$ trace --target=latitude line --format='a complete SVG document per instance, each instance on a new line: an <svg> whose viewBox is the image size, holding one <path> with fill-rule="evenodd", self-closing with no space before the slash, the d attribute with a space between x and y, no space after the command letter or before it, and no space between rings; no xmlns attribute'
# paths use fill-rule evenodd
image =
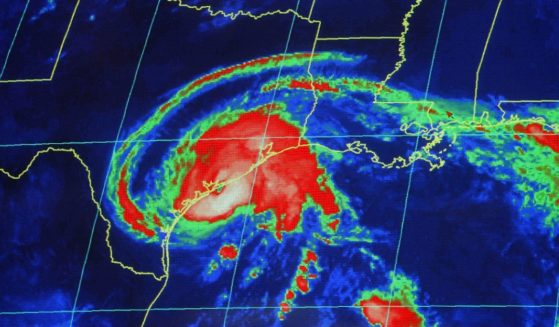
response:
<svg viewBox="0 0 559 327"><path fill-rule="evenodd" d="M412 178L416 161L413 161L410 167L410 169L405 197L399 236L396 251L393 269L393 273L396 274L404 229L406 219L410 190L411 190ZM446 12L447 0L444 0L436 38L433 50L429 72L424 97L424 102L428 97L430 84L437 51L444 19ZM391 293L384 326L388 327L390 312L394 296L394 289ZM417 152L419 144L420 136L418 133L415 142L414 152Z"/></svg>
<svg viewBox="0 0 559 327"><path fill-rule="evenodd" d="M438 308L485 309L507 309L522 308L545 309L555 308L556 304L542 304L538 305L534 304L433 304L429 305L417 305L414 307L423 308ZM293 306L292 309L297 310L343 309L353 309L360 310L364 307L371 308L387 308L389 305L373 305L357 306L353 304L349 305L325 305ZM226 306L217 306L213 307L155 307L150 310L163 312L168 311L216 311L225 310ZM72 312L72 310L37 310L35 311L6 311L0 312L0 316L34 315L47 314L67 314ZM77 313L109 313L132 312L144 312L147 308L103 308L99 309L79 309L73 310ZM230 306L229 310L243 311L246 310L269 310L280 309L280 306ZM394 308L411 308L411 305L390 305Z"/></svg>
<svg viewBox="0 0 559 327"><path fill-rule="evenodd" d="M243 217L243 223L239 242L237 259L236 258L230 285L228 300L224 315L223 327L226 327L229 309L233 296L233 292L238 265L241 257L245 230L248 217L248 213L245 213ZM272 111L270 108L269 110L263 134L261 138L261 143L256 162L257 164L260 160L265 144L266 136ZM284 50L283 58L286 56L297 16L293 15L289 31ZM277 92L279 81L284 65L284 60L282 60L281 66L279 68L271 103L274 103ZM251 204L258 171L258 165L254 171L250 194L249 197L247 211ZM297 0L295 11L297 14L300 4L300 0Z"/></svg>
<svg viewBox="0 0 559 327"><path fill-rule="evenodd" d="M158 11L161 0L157 0L157 1L147 33L133 77L132 83L126 100L121 121L117 131L116 140L118 141L120 137L132 95L137 79L145 51L146 50L151 33ZM99 211L97 211L93 222L87 248L85 255L75 296L71 313L70 327L72 327L82 283L92 243L95 230L95 227L99 217ZM111 166L111 162L116 150L118 143L115 142L112 151L111 158L108 165L100 195L100 202L102 201L106 187Z"/></svg>
<svg viewBox="0 0 559 327"><path fill-rule="evenodd" d="M228 307L228 309L235 310L241 310L245 308L233 307ZM211 309L215 309L222 310L220 307L216 307L214 308L202 308L201 310ZM105 312L107 311L102 311L103 309L98 310L100 311L91 311L83 310L83 312ZM107 143L120 143L123 141L104 141ZM156 311L166 309L172 309L170 308L152 308ZM269 308L277 308L275 307L255 307L256 309ZM488 133L477 133L474 135L488 135ZM81 310L72 310L72 314L75 312L82 312ZM555 305L551 305L551 307L555 307L557 309L559 302ZM438 307L436 306L417 306L420 307ZM411 176L412 172L410 172L410 176L409 178L411 184ZM414 135L400 135L403 136L416 136ZM146 310L144 309L130 309L133 310ZM301 310L307 307L299 307ZM429 80L427 84L429 86L430 79L430 75ZM309 309L313 309L315 307L309 307ZM332 136L335 138L341 136ZM559 300L559 291L558 293L558 302ZM198 310L197 308L193 308L193 310ZM399 307L395 305L391 307ZM158 139L153 141L159 141ZM4 145L0 145L1 148ZM446 5L446 0L445 1L445 7ZM391 135L394 136L399 136L397 135ZM1 311L0 315L3 314ZM540 305L536 307L541 307ZM546 307L549 305L545 305ZM557 320L557 313L556 318ZM409 193L409 187L408 190ZM434 56L433 59L434 61ZM430 74L431 76L431 71ZM514 134L509 134L512 135ZM167 140L162 140L165 141ZM413 163L412 166L413 168ZM374 306L377 307L379 306ZM508 307L510 306L505 306Z"/></svg>
<svg viewBox="0 0 559 327"><path fill-rule="evenodd" d="M121 140L104 140L82 141L41 142L35 143L10 143L0 144L0 148L32 147L37 146L75 145L94 145L130 143L158 143L177 142L183 140L183 138L159 138L154 139L134 140L131 141ZM365 138L400 137L417 137L417 133L403 134L393 134L387 133L385 134L357 134L335 135L306 135L305 138L312 139L322 139ZM495 136L513 136L519 133L489 133L480 132L478 133L459 133L451 134L460 137L472 137ZM260 139L259 135L258 137L253 137L201 138L198 139L194 138L187 139L191 141L232 141L245 140ZM288 136L268 136L267 139L297 139L300 137ZM544 136L549 135L544 133L538 133L524 132L521 134L531 136Z"/></svg>

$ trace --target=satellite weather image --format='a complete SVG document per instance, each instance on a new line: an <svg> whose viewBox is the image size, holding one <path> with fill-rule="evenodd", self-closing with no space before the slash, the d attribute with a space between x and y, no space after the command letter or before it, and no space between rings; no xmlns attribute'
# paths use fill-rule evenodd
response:
<svg viewBox="0 0 559 327"><path fill-rule="evenodd" d="M0 0L0 326L233 326L517 327L559 327L559 3L547 0L21 0Z"/></svg>

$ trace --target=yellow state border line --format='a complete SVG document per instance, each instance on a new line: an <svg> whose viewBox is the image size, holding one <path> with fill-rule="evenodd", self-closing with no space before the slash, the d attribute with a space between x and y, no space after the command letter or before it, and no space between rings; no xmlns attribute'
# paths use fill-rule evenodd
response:
<svg viewBox="0 0 559 327"><path fill-rule="evenodd" d="M34 157L25 169L19 174L15 176L2 169L0 171L9 177L13 179L18 179L22 177L29 169L37 157L41 154L48 152L71 152L74 156L80 163L85 169L88 174L88 180L90 188L91 194L92 199L96 206L99 211L100 209L100 205L96 200L94 196L94 192L91 181L89 168L87 166L79 156L73 149L54 149L50 148L50 149L39 151ZM159 276L152 272L138 272L132 267L121 264L123 263L114 260L111 255L112 262L120 265L121 267L131 271L136 274L141 275L149 275L155 279L159 281L165 279L165 283L167 281L168 277L168 263L163 262L164 259L168 262L169 258L169 254L162 256L163 269L167 271L167 272ZM559 102L559 100L512 100L508 101L504 100L500 102L498 106L502 103L552 103ZM396 102L380 101L376 101L376 103L381 104L401 104L430 103L430 109L432 106L433 101L424 101L412 101ZM407 22L406 18L409 19L413 13L414 5L409 16L407 14L404 20L404 25L405 29L402 36L396 39L402 40L400 46L403 46L405 42L405 35L407 32L406 28ZM312 12L312 8L307 18L303 20L314 23L318 23L318 27L313 48L313 53L316 42L319 38L318 37L320 29L320 21L312 21L310 18ZM80 0L78 0L70 23L64 37L58 57L59 58L67 35L73 19L75 13L79 4ZM112 256L112 248L108 240L110 229L110 221L106 233L106 241ZM264 16L254 16L250 13L245 15L255 19L263 17ZM392 73L392 75L398 71L400 65L396 65L395 69ZM338 152L353 152L351 148ZM56 68L57 61L54 68L50 78L52 81L52 77ZM418 6L421 2L421 0L418 0L415 5ZM237 15L233 15L228 18L235 19ZM312 59L309 63L309 75L310 73L310 67L312 63ZM278 12L276 13L285 14L290 12ZM172 231L171 230L167 233L169 237ZM40 80L48 80L50 79L37 79ZM199 10L201 10L197 8L190 8ZM405 55L404 57L402 61L405 61ZM300 147L302 145L298 145L296 148ZM296 16L301 17L295 13L294 13ZM368 153L367 149L363 149ZM399 158L395 158L397 162ZM415 158L416 160L423 158ZM240 15L245 16L244 13ZM387 81L389 78L387 76ZM278 153L274 153L277 155ZM162 246L164 245L162 242ZM313 3L314 6L314 0Z"/></svg>
<svg viewBox="0 0 559 327"><path fill-rule="evenodd" d="M481 71L485 57L492 35L500 10L503 0L499 0L497 7L494 14L490 28L485 42L481 57L476 71L475 80L474 93L472 113L472 120L475 121L476 119L478 98L479 82Z"/></svg>
<svg viewBox="0 0 559 327"><path fill-rule="evenodd" d="M392 71L385 76L384 80L379 84L383 87L381 89L385 87L387 82L392 78L392 76L398 72L407 59L405 53L406 39L410 24L409 21L415 13L415 9L420 6L423 0L416 0L412 4L409 10L405 13L401 23L403 28L402 33L398 36L394 36L395 39L398 40L398 56L399 60L395 63ZM320 40L320 31L322 24L322 20L317 20L318 24L317 31L314 40L308 67L307 68L307 72L310 77L313 96L314 99L312 107L309 113L305 118L304 123L302 127L303 131L300 138L299 143L305 135L310 117L315 111L318 104L318 97L314 85L314 78L311 71L312 59L314 55L318 41ZM351 37L339 38L330 38L341 40L354 38L359 39L368 38L365 36L357 36ZM373 103L377 103L379 92L375 92ZM393 36L371 36L379 40L379 38L392 38ZM313 9L316 0L313 0L311 7L311 11L309 14L309 19ZM309 22L313 22L311 19Z"/></svg>
<svg viewBox="0 0 559 327"><path fill-rule="evenodd" d="M169 259L170 255L168 252L169 238L172 233L173 228L166 232L166 236L167 242L163 241L161 245L163 252L161 259L163 271L163 275L157 275L153 272L136 271L133 267L124 264L113 257L112 247L109 240L112 225L108 219L102 215L101 207L94 197L94 191L90 182L92 199L99 211L101 216L107 223L106 236L105 240L111 256L111 262L116 264L123 268L132 272L137 275L148 275L158 281L165 283L151 303L150 307L154 305L158 298L164 290L169 277ZM284 11L278 10L271 12L267 12L257 15L241 10L232 13L228 13L221 10L214 11L211 6L199 6L183 4L181 0L168 0L168 2L178 2L178 6L186 7L193 10L200 11L206 11L212 16L222 16L234 20L240 16L248 17L257 20L267 16L292 14L297 17L312 24L317 24L317 29L312 48L311 53L314 54L319 37L321 25L322 21L311 19L312 11L316 0L313 0L311 9L307 17L303 16L293 9L289 9ZM396 38L399 42L399 53L400 61L396 63L394 70L384 79L385 83L396 73L405 61L405 43L406 37L409 27L409 20L413 14L415 9L421 4L422 0L416 0L409 10L405 15L402 23L404 30L400 36ZM73 152L74 156L81 162L88 172L88 167L82 161L73 149L50 149L37 152L35 159L41 154L48 152ZM59 58L67 35L71 26L74 16L80 1L78 0L58 54ZM316 92L313 86L313 92L315 99L311 113L306 118L305 123L316 107L317 101ZM311 72L312 59L308 63L307 72L313 81L313 76ZM40 79L34 80L30 79L29 81L45 80L52 80L56 66L56 64L49 79ZM148 308L145 313L142 325L145 323L150 310ZM342 153L352 152L350 147L346 149L337 151ZM403 158L394 158L392 164L399 161L407 161ZM411 101L414 103L429 103L432 101ZM0 170L0 171L12 178L6 171ZM423 159L419 157L412 161ZM301 147L299 143L296 148ZM18 180L21 176L16 177ZM383 102L387 104L391 102Z"/></svg>
<svg viewBox="0 0 559 327"><path fill-rule="evenodd" d="M0 79L0 84L15 83L20 83L43 82L49 82L53 80L58 64L60 60L63 49L71 28L78 8L80 4L81 0L77 0L71 15L70 20L64 34L59 48L57 54L56 59L54 63L49 77L45 78L34 78L12 79ZM17 32L13 40L17 37ZM7 57L6 63L8 59Z"/></svg>
<svg viewBox="0 0 559 327"><path fill-rule="evenodd" d="M339 41L360 40L399 40L401 36L350 36L346 37L318 37L317 40L320 41Z"/></svg>
<svg viewBox="0 0 559 327"><path fill-rule="evenodd" d="M531 103L536 104L540 104L559 103L559 99L525 99L521 100L500 100L497 105L497 107L500 111L502 113L501 120L504 121L506 120L505 115L507 114L506 110L502 107L502 104L529 104ZM544 124L548 127L554 130L556 130L559 128L559 124ZM541 117L539 117L534 118L537 119Z"/></svg>
<svg viewBox="0 0 559 327"><path fill-rule="evenodd" d="M423 0L415 0L409 9L404 15L402 22L403 29L399 36L359 36L337 37L319 37L323 21L311 18L315 5L316 0L312 1L309 13L306 17L291 9L270 11L255 15L249 11L239 10L232 12L227 12L223 10L214 10L211 5L190 5L182 2L184 0L168 0L168 2L173 2L178 3L178 6L201 12L206 11L211 17L222 16L234 20L241 16L249 17L256 21L267 16L293 14L298 18L313 24L317 24L317 29L311 51L311 56L307 68L307 73L310 77L313 96L314 99L312 107L303 124L303 132L299 141L299 145L306 131L308 121L316 109L318 103L318 99L314 85L314 77L311 71L311 67L313 63L312 58L316 50L317 42L322 41L364 40L398 40L398 55L399 59L395 64L393 70L389 72L381 83L384 86L401 68L407 60L406 55L406 43L407 37L410 27L410 20L414 15L417 8L422 4ZM431 101L411 101L397 102L379 101L378 98L379 93L375 93L373 103L386 104L428 104L428 110L432 109L434 103ZM433 123L428 111L427 114L431 127L433 131ZM412 125L407 126L402 128L406 129Z"/></svg>
<svg viewBox="0 0 559 327"><path fill-rule="evenodd" d="M163 276L150 271L145 271L137 270L132 266L126 264L115 258L114 250L111 244L110 239L112 224L109 218L104 215L101 204L102 199L96 200L95 189L93 185L92 174L90 168L74 148L66 148L48 147L48 148L36 151L33 156L19 173L12 173L7 169L0 167L0 177L5 176L9 179L16 181L21 180L31 169L40 157L50 153L69 153L76 159L85 171L89 190L89 197L99 215L107 224L105 231L105 242L109 252L110 263L115 264L122 268L140 276L149 276L158 281L162 280Z"/></svg>
<svg viewBox="0 0 559 327"><path fill-rule="evenodd" d="M398 39L398 54L399 60L395 63L392 71L388 73L384 79L379 84L383 87L378 90L380 91L375 91L374 98L373 102L377 102L380 92L386 85L390 80L401 68L407 60L406 53L406 47L407 35L409 31L410 27L410 20L414 15L417 8L421 5L423 0L415 0L410 7L410 9L405 13L401 24L402 24L403 29Z"/></svg>
<svg viewBox="0 0 559 327"><path fill-rule="evenodd" d="M433 121L431 117L431 110L434 109L435 102L432 100L413 100L409 101L376 101L372 104L399 105L415 105L413 104L421 105L426 107L425 114L428 118L430 127L429 127L428 131L432 131L437 129L433 126ZM416 121L409 123L404 123L400 126L400 130L406 135L414 135L414 133L408 133L407 131L410 127L414 125L418 125L418 127L422 127Z"/></svg>
<svg viewBox="0 0 559 327"><path fill-rule="evenodd" d="M554 99L556 100L550 99L528 99L524 100L500 100L498 104L498 106L499 108L502 103L559 103L559 99Z"/></svg>
<svg viewBox="0 0 559 327"><path fill-rule="evenodd" d="M178 7L183 7L200 12L206 12L212 17L222 16L223 17L228 18L233 21L240 17L248 17L254 20L258 20L265 17L279 15L286 15L293 14L298 18L302 20L306 21L310 23L318 23L321 21L310 19L310 12L308 17L304 16L294 10L290 8L285 10L278 9L273 11L267 11L259 14L255 14L250 11L240 10L229 12L222 10L214 10L212 5L192 5L182 2L182 0L167 0L168 2L172 2L177 3Z"/></svg>
<svg viewBox="0 0 559 327"><path fill-rule="evenodd" d="M305 124L317 105L318 99L314 86L314 79L311 72L311 68L318 38L320 33L321 21L311 19L312 12L316 0L313 0L309 13L306 17L302 15L297 11L293 9L269 11L256 15L249 11L239 10L235 12L226 12L222 10L214 10L211 5L191 5L182 3L182 0L168 0L168 2L178 2L178 6L201 12L206 11L211 17L222 16L233 21L240 16L248 17L256 21L264 17L278 15L287 15L291 14L295 17L312 24L318 24L311 51L311 58L307 67L307 72L311 80L311 84L314 98L313 109L309 115L305 118ZM181 215L177 215L174 220L161 244L163 252L161 259L162 267L164 272L163 276L163 285L150 303L144 315L141 325L143 327L145 324L152 308L165 290L167 285L170 274L169 270L170 262L169 242L174 229L178 223ZM195 199L188 201L183 201L183 206L179 212L183 215L194 203ZM249 170L246 175L261 164L257 161ZM295 148L301 147L301 139ZM208 193L209 189L204 193Z"/></svg>

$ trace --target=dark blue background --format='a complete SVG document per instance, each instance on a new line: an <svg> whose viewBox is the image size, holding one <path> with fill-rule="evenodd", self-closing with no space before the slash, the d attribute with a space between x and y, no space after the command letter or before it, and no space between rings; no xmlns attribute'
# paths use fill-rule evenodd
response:
<svg viewBox="0 0 559 327"><path fill-rule="evenodd" d="M557 241L534 229L524 228L508 198L511 186L481 175L461 159L434 173L419 163L414 172L398 268L418 281L420 288L420 305L519 305L513 308L433 308L422 311L445 326L551 326L555 313ZM97 197L101 191L105 174L137 64L156 1L115 2L82 0L52 82L0 84L0 166L20 171L36 151L45 146L13 144L102 141L94 144L73 145L91 168ZM66 325L69 313L10 315L8 311L71 310L95 214L82 168L66 154L43 157L21 181L15 182L0 176L0 326ZM124 122L121 140L176 88L214 68L284 51L291 16L279 16L256 22L242 18L234 23L177 7L175 3L162 0ZM480 80L480 99L553 99L559 97L558 7L543 1L505 0L486 56ZM449 1L429 92L442 97L472 99L475 74L497 1ZM373 169L362 174L346 166L334 179L362 214L362 225L389 231L386 243L374 248L390 268L393 264L407 184L407 170L394 173ZM157 290L158 284L146 278L134 276L109 263L104 242L104 223L97 222L78 304L79 309L145 308ZM74 3L56 2L56 9L33 20L47 1L32 1L2 79L45 77L50 73L52 62ZM409 8L409 1L339 1L317 0L313 17L323 20L321 36L376 35L400 35L402 14ZM410 87L421 92L425 89L443 0L425 1L412 19L406 47L407 62L391 82L394 87ZM394 41L341 41L319 43L317 50L340 50L369 56L370 75L381 76L392 70L397 46ZM365 320L350 309L300 310L291 314L285 325L365 325ZM210 306L229 279L226 273L222 285L206 287L185 279L176 284L185 287L163 299L162 306ZM151 325L185 324L199 322L201 326L219 324L223 318L222 310L152 312ZM77 315L77 326L123 326L140 324L142 312L90 312ZM7 51L25 2L3 1L0 16L0 59ZM123 232L114 229L114 237L127 258L148 267L158 259L153 250L129 239ZM297 20L289 51L310 51L315 31L313 26ZM231 324L267 323L260 309L232 314ZM262 11L271 8L294 8L295 0L280 3L264 2L246 7ZM203 250L176 254L181 258L204 256ZM202 107L191 115L194 120L205 114ZM307 12L311 2L303 0L300 12ZM395 146L409 149L411 143L407 140ZM394 148L380 150L389 154Z"/></svg>

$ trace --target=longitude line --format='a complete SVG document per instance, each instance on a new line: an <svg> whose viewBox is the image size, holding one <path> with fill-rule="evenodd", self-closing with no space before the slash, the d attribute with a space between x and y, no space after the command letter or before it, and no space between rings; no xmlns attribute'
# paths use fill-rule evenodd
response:
<svg viewBox="0 0 559 327"><path fill-rule="evenodd" d="M408 205L410 190L411 190L412 178L416 161L411 163L407 187L405 196L399 237L397 245L395 259L392 272L395 274L397 269L399 257L406 217ZM436 55L438 47L443 23L446 11L447 0L444 0L444 2L439 23L436 40L434 45L428 77L426 88L424 96L424 101L427 99ZM392 289L384 326L388 327L388 325L390 314L390 310L395 292ZM414 153L418 150L420 135L418 134L415 142Z"/></svg>
<svg viewBox="0 0 559 327"><path fill-rule="evenodd" d="M2 79L5 69L7 65L8 61L10 55L21 26L21 25L23 21L30 2L30 0L27 0L27 2L25 6L23 11L16 29L16 31L10 45L8 50L6 56L2 69L0 72L0 80Z"/></svg>
<svg viewBox="0 0 559 327"><path fill-rule="evenodd" d="M120 138L125 119L132 95L137 79L143 58L158 11L161 0L157 0L157 4L156 4L143 46L134 74L132 82L125 104L123 115L117 132L116 139L118 141ZM74 299L71 315L70 323L70 327L72 326L76 310L77 303L79 296L85 270L92 244L95 227L99 217L99 210L97 212L93 222L86 252L80 275L80 277L76 293ZM109 162L100 196L100 202L102 201L106 187L111 164ZM118 142L115 143L112 150L111 162L117 147Z"/></svg>
<svg viewBox="0 0 559 327"><path fill-rule="evenodd" d="M223 327L226 327L227 323L228 313L231 306L231 301L233 296L233 292L236 275L241 254L242 254L242 245L244 238L244 232L245 232L248 213L245 213L243 217L243 224L240 237L238 249L238 254L235 263L232 276L227 304L225 311L223 323ZM281 65L279 69L272 98L272 103L274 102L276 95L279 81L283 68L285 57L287 53L296 18L295 14L293 16L285 47ZM260 159L265 145L266 136L271 114L271 108L268 113L267 121L265 126L257 159L257 164ZM258 167L255 167L251 189L248 201L249 206L250 206L252 199L258 171ZM299 11L300 0L297 1L295 12Z"/></svg>
<svg viewBox="0 0 559 327"><path fill-rule="evenodd" d="M558 326L558 322L559 306L559 288L558 288L556 300L555 310L555 314L553 327L557 327Z"/></svg>

